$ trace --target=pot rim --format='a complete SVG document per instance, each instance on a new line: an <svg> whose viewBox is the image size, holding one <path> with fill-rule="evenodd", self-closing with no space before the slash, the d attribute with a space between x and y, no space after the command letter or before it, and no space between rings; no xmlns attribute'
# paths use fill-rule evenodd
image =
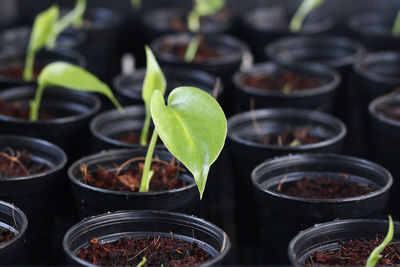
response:
<svg viewBox="0 0 400 267"><path fill-rule="evenodd" d="M167 62L178 63L182 64L184 66L188 66L192 65L197 66L217 66L221 65L230 64L242 61L243 57L249 49L245 43L233 36L225 34L214 34L207 36L206 40L214 40L221 45L225 46L228 42L230 46L235 46L236 51L228 55L221 57L209 59L205 61L201 62L190 62L182 61L175 56L175 55L159 53L161 47L163 47L165 39L172 40L171 44L182 43L188 43L191 38L192 34L190 33L174 33L172 34L167 34L153 40L150 44L151 49L153 50L157 58Z"/></svg>
<svg viewBox="0 0 400 267"><path fill-rule="evenodd" d="M60 154L62 159L61 160L59 164L55 164L54 168L49 168L49 169L42 172L25 176L14 177L12 178L8 177L4 178L0 178L0 181L5 181L14 182L33 179L42 178L49 175L57 172L61 170L66 166L67 162L67 156L65 152L58 146L52 143L45 140L33 137L24 136L18 135L0 135L0 139L3 138L19 140L25 142L33 142L39 145L48 147L49 148L55 151Z"/></svg>
<svg viewBox="0 0 400 267"><path fill-rule="evenodd" d="M387 169L376 163L365 159L338 154L326 153L314 153L306 154L302 154L291 154L266 160L254 168L251 174L251 179L254 187L263 192L277 198L284 199L306 203L311 203L327 204L338 203L355 202L372 198L383 194L390 190L393 184L393 178L391 174ZM388 182L377 190L360 196L334 199L315 199L295 196L291 196L271 190L268 188L261 188L261 186L258 182L257 172L269 166L267 169L271 168L278 169L286 167L290 164L294 164L298 162L298 166L310 160L318 160L335 161L338 163L346 162L347 164L363 166L365 165L371 166L376 170L380 171L388 178ZM322 170L316 173L324 173L324 171ZM297 161L303 160L300 162Z"/></svg>
<svg viewBox="0 0 400 267"><path fill-rule="evenodd" d="M365 12L357 14L354 15L349 18L347 22L347 26L351 31L365 35L381 37L391 37L395 39L396 38L391 35L389 30L389 34L384 32L378 31L370 31L364 26L366 26L363 22L366 20L373 22L374 25L384 25L386 21L390 24L394 23L390 19L389 21L388 14L390 18L391 13L380 11L376 11L374 12ZM387 29L390 30L390 28Z"/></svg>
<svg viewBox="0 0 400 267"><path fill-rule="evenodd" d="M102 151L97 153L86 156L79 159L73 163L71 165L68 169L68 177L71 182L80 187L93 191L105 194L115 195L130 196L156 196L169 194L176 193L190 189L197 186L193 178L193 181L193 182L185 186L179 188L162 191L152 192L140 192L120 191L105 189L89 185L84 183L78 179L73 174L73 170L78 168L82 163L92 160L101 159L108 156L117 156L127 155L141 150L145 156L147 150L144 148L132 148L130 149L114 149ZM156 147L154 153L163 154L171 154L167 151ZM185 174L189 177L194 178L190 174ZM127 157L127 161L130 157Z"/></svg>
<svg viewBox="0 0 400 267"><path fill-rule="evenodd" d="M348 65L352 65L355 60L365 53L366 49L361 43L350 38L336 35L322 34L324 35L310 36L291 36L282 38L272 42L265 46L264 52L265 50L266 55L278 62L284 63L291 62L296 62L297 64L301 64L308 61L306 60L290 59L283 59L278 56L276 56L281 48L287 49L287 46L292 47L294 46L299 47L304 47L304 45L313 44L318 44L320 47L328 44L334 50L338 44L340 50L342 45L354 50L353 52L346 55L342 57L331 59L324 61L323 65L326 65L332 68L337 68Z"/></svg>
<svg viewBox="0 0 400 267"><path fill-rule="evenodd" d="M217 232L222 233L225 242L223 248L223 253L220 252L214 257L210 260L198 266L205 267L212 266L226 256L230 249L231 245L230 239L226 233L220 228L214 224L196 216L192 215L188 215L181 213L165 211L147 210L126 210L122 211L111 212L90 217L84 219L71 227L65 234L62 242L64 251L68 256L84 266L97 266L81 259L74 255L70 249L68 245L68 238L80 227L84 226L88 228L92 225L96 225L96 221L101 220L102 223L112 222L114 216L120 217L122 221L127 218L130 214L142 220L153 218L161 218L168 219L168 217L172 217L175 221L180 220L185 221L193 225L197 223L200 223L205 225Z"/></svg>
<svg viewBox="0 0 400 267"><path fill-rule="evenodd" d="M366 54L362 56L355 61L353 65L354 72L356 73L365 79L373 81L379 83L391 83L400 84L400 78L387 76L374 72L369 71L369 68L365 68L364 65L372 64L376 61L386 61L399 64L400 60L400 52L396 51L382 51L380 52L374 52Z"/></svg>
<svg viewBox="0 0 400 267"><path fill-rule="evenodd" d="M122 116L120 117L126 116L143 114L143 120L144 122L145 109L143 105L132 105L124 107L125 114L120 114L119 110L115 109L105 111L98 114L91 120L89 127L91 134L95 137L104 142L117 146L121 147L140 148L144 148L140 144L136 144L126 143L118 140L114 138L109 137L100 133L98 129L100 125L99 124L100 122L105 121L105 118L109 118L106 122L111 122L114 116ZM162 144L156 144L156 148L162 149L166 147Z"/></svg>
<svg viewBox="0 0 400 267"><path fill-rule="evenodd" d="M295 98L308 97L322 94L330 92L337 88L341 81L341 77L339 73L335 70L327 67L323 65L314 63L308 63L304 64L300 70L305 70L309 72L309 75L312 72L317 72L326 74L332 76L332 79L328 81L328 83L311 89L298 91L288 94L286 94L272 90L268 90L262 89L255 87L249 86L240 82L240 79L245 76L254 73L259 73L268 74L268 70L266 70L269 66L273 66L277 69L286 69L292 71L291 69L296 69L296 64L289 63L284 65L271 61L259 63L253 65L251 69L245 70L240 70L236 72L233 76L233 80L235 87L244 92L250 94L262 96L270 96L286 98ZM301 74L301 76L307 77L307 74Z"/></svg>
<svg viewBox="0 0 400 267"><path fill-rule="evenodd" d="M265 149L272 149L278 151L297 152L301 152L326 146L331 145L343 139L347 133L347 129L344 123L340 120L328 114L322 112L316 111L297 108L270 108L268 109L258 109L254 111L250 111L238 113L229 118L227 123L228 127L227 137L235 142L246 146ZM251 117L259 115L269 117L273 117L277 116L277 120L281 117L291 117L295 116L307 118L311 121L314 119L319 118L324 119L324 121L329 121L331 125L337 125L340 130L338 134L324 141L316 143L296 146L297 147L282 146L261 144L240 138L232 134L232 129L235 128L237 123L243 120L251 120Z"/></svg>
<svg viewBox="0 0 400 267"><path fill-rule="evenodd" d="M368 110L371 116L379 121L395 127L400 128L400 121L389 118L380 114L378 114L377 110L377 106L386 102L390 102L391 100L394 102L400 102L400 95L396 95L389 98L388 97L387 99L388 95L383 95L376 98L372 101L370 103L368 107Z"/></svg>
<svg viewBox="0 0 400 267"><path fill-rule="evenodd" d="M13 214L18 213L20 217L21 215L22 221L22 225L21 229L15 229L18 230L18 231L12 239L6 242L0 244L0 250L16 242L21 239L26 232L28 227L28 221L26 216L24 212L14 205L10 203L0 200L0 204L1 206L5 206L13 211Z"/></svg>
<svg viewBox="0 0 400 267"><path fill-rule="evenodd" d="M23 124L30 125L58 125L72 122L81 120L89 117L95 114L99 111L101 107L101 103L100 98L96 95L92 93L76 91L76 90L59 87L54 87L60 90L64 94L71 94L80 95L89 99L94 102L93 107L89 107L89 111L84 113L80 113L75 115L64 117L52 119L32 121L28 119L18 118L13 117L2 114L0 114L0 120L21 125ZM11 94L15 92L29 92L35 90L36 85L24 85L22 86L14 87L4 90L0 92L0 98L7 94Z"/></svg>
<svg viewBox="0 0 400 267"><path fill-rule="evenodd" d="M115 27L116 27L122 23L122 17L120 13L115 10L111 8L105 7L97 6L95 7L91 7L87 9L85 13L84 18L88 19L88 18L92 20L92 23L88 26L83 25L82 29L89 32L94 31L109 29ZM98 22L104 20L102 19L96 18L98 14L106 14L107 16L107 22L108 23ZM95 19L92 18L94 17Z"/></svg>
<svg viewBox="0 0 400 267"><path fill-rule="evenodd" d="M363 223L386 223L387 225L388 220L372 219L341 219L328 222L317 224L299 232L297 235L292 238L289 244L288 249L288 257L292 264L299 263L297 259L294 251L294 247L296 243L300 242L303 237L315 233L320 235L326 232L327 228L331 226L347 226L347 227L358 224ZM400 226L400 222L393 221L395 228Z"/></svg>

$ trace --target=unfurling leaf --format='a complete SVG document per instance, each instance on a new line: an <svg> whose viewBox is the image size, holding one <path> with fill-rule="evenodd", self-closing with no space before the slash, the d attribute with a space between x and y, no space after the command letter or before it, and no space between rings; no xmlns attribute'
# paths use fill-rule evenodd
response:
<svg viewBox="0 0 400 267"><path fill-rule="evenodd" d="M182 162L193 175L198 187L201 198L203 194L210 166L216 160L224 145L227 131L227 123L224 113L216 100L212 98L209 94L197 88L184 86L174 89L170 94L168 98L168 105L165 105L163 95L159 92L155 91L152 96L150 105L152 118L157 132L166 147L178 160Z"/></svg>

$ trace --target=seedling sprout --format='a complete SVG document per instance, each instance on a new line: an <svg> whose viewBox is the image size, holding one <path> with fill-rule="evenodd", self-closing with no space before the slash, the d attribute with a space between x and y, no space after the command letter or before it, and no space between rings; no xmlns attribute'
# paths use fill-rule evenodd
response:
<svg viewBox="0 0 400 267"><path fill-rule="evenodd" d="M395 21L392 28L392 35L395 37L400 37L400 10L399 10L396 17Z"/></svg>
<svg viewBox="0 0 400 267"><path fill-rule="evenodd" d="M147 262L147 259L144 257L143 257L141 262L136 266L139 267L143 267L146 262Z"/></svg>
<svg viewBox="0 0 400 267"><path fill-rule="evenodd" d="M382 253L385 247L390 243L393 238L394 234L394 227L392 218L389 214L389 225L388 232L382 243L377 247L373 250L368 258L365 266L368 267L375 267L377 263L382 257L381 253Z"/></svg>
<svg viewBox="0 0 400 267"><path fill-rule="evenodd" d="M323 0L303 0L303 1L292 18L290 22L290 23L289 27L292 32L299 32L301 29L304 20L310 12L311 12L319 6L325 1Z"/></svg>

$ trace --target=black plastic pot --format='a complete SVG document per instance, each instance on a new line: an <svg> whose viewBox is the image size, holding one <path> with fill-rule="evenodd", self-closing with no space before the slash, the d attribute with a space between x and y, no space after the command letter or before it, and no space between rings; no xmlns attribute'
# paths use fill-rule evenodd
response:
<svg viewBox="0 0 400 267"><path fill-rule="evenodd" d="M286 249L290 241L298 232L315 224L337 219L358 218L377 218L381 216L389 196L389 191L393 182L391 174L381 166L366 160L346 156L330 154L299 154L280 157L266 161L256 167L252 173L252 180L255 190L255 199L259 207L258 212L261 218L260 225L260 232L263 237L263 242L266 259L271 264L278 264L289 263L286 254ZM305 177L317 179L319 177L335 179L340 177L343 173L348 174L350 181L377 186L378 190L362 196L338 199L313 199L286 195L275 190L279 185L284 187Z"/></svg>
<svg viewBox="0 0 400 267"><path fill-rule="evenodd" d="M98 152L104 150L116 148L141 148L141 144L131 144L120 141L119 138L126 136L133 132L139 136L140 136L145 117L145 110L143 106L129 106L124 108L126 114L122 114L117 110L113 110L101 113L94 118L93 119L90 124L90 130L93 137L91 140L91 152ZM160 149L164 148L163 144L155 146Z"/></svg>
<svg viewBox="0 0 400 267"><path fill-rule="evenodd" d="M65 189L66 179L64 172L64 168L67 161L67 156L60 148L46 141L40 139L18 136L4 135L0 135L0 147L5 148L9 147L15 150L21 150L26 151L31 154L34 160L45 163L51 168L47 170L39 173L21 177L11 178L0 178L0 199L16 204L19 207L25 212L29 220L29 229L26 240L32 254L33 262L37 264L45 262L46 257L50 255L52 232L51 234L53 216L59 213L64 207L63 203L67 194ZM42 240L44 245L38 246L38 240Z"/></svg>
<svg viewBox="0 0 400 267"><path fill-rule="evenodd" d="M179 178L188 182L187 186L177 189L158 192L126 192L103 189L88 185L82 181L82 174L79 167L83 164L86 164L89 172L96 169L100 166L104 168L112 168L132 158L139 157L145 157L147 148L139 148L130 150L116 150L104 151L100 153L85 157L72 164L68 171L71 186L81 217L84 217L101 213L126 209L141 210L148 209L159 210L182 211L189 211L196 207L196 202L200 199L197 187L192 177L187 173L180 174ZM153 157L157 157L162 160L171 161L172 155L167 151L156 149Z"/></svg>
<svg viewBox="0 0 400 267"><path fill-rule="evenodd" d="M224 52L226 55L222 57L210 59L203 62L195 62L189 63L179 59L176 55L163 52L164 44L169 44L174 47L178 44L188 44L191 38L191 34L171 34L158 38L151 43L151 47L159 63L165 66L174 66L186 68L192 68L205 71L217 77L220 77L225 88L224 93L221 97L222 105L226 113L231 113L233 108L232 105L234 95L232 81L233 74L241 67L244 57L249 54L249 50L245 44L236 38L226 35L219 35L219 34L208 36L204 40L209 46ZM231 91L227 88L232 88Z"/></svg>
<svg viewBox="0 0 400 267"><path fill-rule="evenodd" d="M0 256L2 260L2 265L17 265L28 264L29 257L26 251L25 237L28 226L28 221L24 213L18 208L13 205L6 202L0 201L0 231L3 229L8 229L15 233L15 237L7 242L0 244Z"/></svg>
<svg viewBox="0 0 400 267"><path fill-rule="evenodd" d="M175 88L181 86L192 86L197 87L211 94L212 94L216 83L216 78L213 76L205 72L193 69L170 67L163 70L167 83L167 91L165 95L168 96L170 91ZM142 68L129 75L119 74L121 75L116 76L113 83L116 96L122 105L126 106L129 105L144 105L142 98L142 89L144 78L147 70ZM218 90L218 96L223 92L223 86L221 85Z"/></svg>
<svg viewBox="0 0 400 267"><path fill-rule="evenodd" d="M288 255L293 266L300 267L304 266L302 263L311 253L317 250L324 251L339 248L339 241L343 241L356 238L375 239L377 235L382 236L386 235L388 227L388 221L367 219L355 219L353 220L340 220L317 225L299 233L298 235L294 237L290 243L288 250ZM400 240L400 222L394 222L394 236L393 240Z"/></svg>
<svg viewBox="0 0 400 267"><path fill-rule="evenodd" d="M288 26L291 17L295 11L287 12L281 3L277 4L278 1L275 1L275 5L250 10L245 12L242 17L243 29L245 39L249 42L256 61L259 62L267 59L264 50L264 46L275 40L280 38L295 35L315 35L329 32L333 28L334 22L332 18L323 16L317 12L312 12L305 20L302 28L299 33L291 32Z"/></svg>
<svg viewBox="0 0 400 267"><path fill-rule="evenodd" d="M309 110L299 109L269 109L255 110L253 113L249 112L240 113L228 119L228 133L227 144L231 157L231 164L234 174L236 209L241 212L237 213L238 233L239 242L254 246L253 250L259 248L258 227L248 227L249 218L257 226L257 213L252 198L252 183L250 177L252 170L259 164L267 159L292 153L306 153L313 152L336 153L340 152L343 140L346 134L346 127L341 121L327 114ZM309 125L312 134L318 136L322 135L329 138L322 142L294 147L267 145L261 144L254 141L258 137L253 120L256 120L261 132L276 133L284 132L289 125L293 127L305 126Z"/></svg>
<svg viewBox="0 0 400 267"><path fill-rule="evenodd" d="M63 242L64 250L67 258L70 265L85 266L95 266L75 256L80 249L87 247L90 239L96 238L101 242L111 242L126 236L137 238L144 238L148 236L157 236L170 237L172 232L177 237L187 241L196 242L209 252L214 258L200 265L202 267L218 265L225 261L231 245L229 238L224 231L215 225L204 220L196 217L178 213L144 210L146 211L122 211L100 215L86 219L75 225L65 234Z"/></svg>
<svg viewBox="0 0 400 267"><path fill-rule="evenodd" d="M64 149L72 160L85 154L87 154L90 148L89 144L90 140L89 123L100 108L100 101L98 97L92 94L71 90L59 88L49 88L44 91L41 103L41 107L50 111L61 117L53 119L44 120L40 120L33 122L27 119L15 118L0 114L0 133L5 134L18 134L41 138L45 139L58 145ZM35 86L25 86L23 87L16 87L0 92L0 99L6 103L19 102L22 107L30 106L28 102L34 98Z"/></svg>
<svg viewBox="0 0 400 267"><path fill-rule="evenodd" d="M87 59L88 63L87 69L103 80L111 84L113 77L119 72L120 64L117 51L117 43L121 28L122 18L117 12L107 8L98 7L94 7L87 10L84 15L84 21L82 31L86 33L87 37L87 41L84 42L81 50Z"/></svg>
<svg viewBox="0 0 400 267"><path fill-rule="evenodd" d="M189 13L189 11L177 8L159 8L147 12L143 14L142 19L142 24L143 24L148 42L150 42L153 40L166 34L169 34L183 32L188 32L186 18ZM216 34L227 33L232 27L233 22L230 16L225 20L216 22L211 20L209 17L208 20L202 22L200 28L200 32L207 34ZM182 22L182 28L178 28L171 25L171 21L176 20Z"/></svg>
<svg viewBox="0 0 400 267"><path fill-rule="evenodd" d="M233 81L238 92L238 97L241 103L241 111L245 111L250 109L250 99L254 98L255 108L290 107L294 108L317 109L320 111L332 111L333 107L333 103L336 91L341 79L339 73L322 65L312 64L306 64L299 66L296 64L281 65L273 62L267 62L254 65L250 70L236 72L233 78ZM265 74L271 77L281 75L286 72L289 72L311 78L319 81L324 84L308 90L293 92L289 94L285 94L281 92L252 87L244 83L242 79L249 75Z"/></svg>
<svg viewBox="0 0 400 267"><path fill-rule="evenodd" d="M27 49L31 31L31 28L28 26L20 26L18 27L10 28L0 33L0 53L4 53L4 51L16 50L17 51L23 51ZM58 38L54 50L57 51L69 50L73 49L75 50L79 48L86 39L86 33L70 28L61 33Z"/></svg>
<svg viewBox="0 0 400 267"><path fill-rule="evenodd" d="M358 40L364 44L368 49L373 51L392 50L399 50L400 44L400 37L394 37L391 32L396 16L396 12L374 12L370 13L359 14L352 16L348 21L348 26Z"/></svg>
<svg viewBox="0 0 400 267"><path fill-rule="evenodd" d="M65 61L85 68L86 63L86 59L82 55L77 52L72 50L58 51L50 51L42 50L36 55L35 60L35 65L43 68L48 64L55 61ZM22 66L21 70L23 70L26 54L26 50L8 50L0 55L0 69L7 69L9 66L14 64ZM16 78L0 75L0 89L5 89L11 87L29 84L34 84L34 82L25 82L22 78L22 72L21 74L21 78Z"/></svg>

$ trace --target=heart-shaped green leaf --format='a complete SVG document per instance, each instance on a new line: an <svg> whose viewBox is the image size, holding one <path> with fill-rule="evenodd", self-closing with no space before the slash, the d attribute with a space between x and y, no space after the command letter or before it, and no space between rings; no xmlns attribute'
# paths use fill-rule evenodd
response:
<svg viewBox="0 0 400 267"><path fill-rule="evenodd" d="M51 37L54 23L57 21L59 14L59 10L58 6L54 5L48 9L40 13L36 18L33 25L28 46L24 72L23 77L26 82L32 80L32 77L34 61L35 56L38 51L45 46L48 41Z"/></svg>
<svg viewBox="0 0 400 267"><path fill-rule="evenodd" d="M75 65L65 62L54 62L47 65L41 72L38 77L38 88L36 92L35 98L31 103L31 120L37 120L39 106L42 92L46 87L53 86L57 86L80 91L100 93L108 97L121 112L123 109L113 94L108 85L99 80L97 77L85 70Z"/></svg>
<svg viewBox="0 0 400 267"><path fill-rule="evenodd" d="M151 113L155 128L167 149L179 160L180 160L193 175L198 187L201 198L203 194L210 166L216 160L224 145L227 131L227 123L224 113L216 100L212 98L209 94L195 87L178 87L171 92L168 98L168 105L165 105L163 95L159 92L155 91L151 99Z"/></svg>
<svg viewBox="0 0 400 267"><path fill-rule="evenodd" d="M155 90L159 90L164 96L167 87L166 80L162 71L151 50L148 46L145 46L146 58L146 73L142 89L142 98L145 104L146 113L145 120L142 130L141 134L141 138L140 142L142 146L147 144L148 131L149 129L151 116L150 111L150 100L152 95Z"/></svg>

